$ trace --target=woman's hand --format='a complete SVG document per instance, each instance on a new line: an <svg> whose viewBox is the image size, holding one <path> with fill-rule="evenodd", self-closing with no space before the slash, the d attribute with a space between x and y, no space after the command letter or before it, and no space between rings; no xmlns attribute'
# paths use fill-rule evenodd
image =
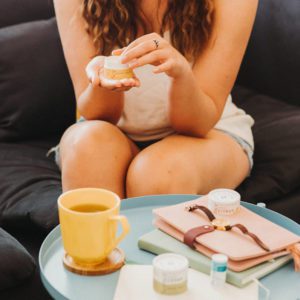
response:
<svg viewBox="0 0 300 300"><path fill-rule="evenodd" d="M86 68L86 73L89 80L93 87L101 86L101 87L118 92L127 91L133 87L137 87L140 86L140 82L138 78L137 77L119 80L115 82L114 82L104 77L103 72L104 62L105 56L97 56L91 60L88 64Z"/></svg>
<svg viewBox="0 0 300 300"><path fill-rule="evenodd" d="M184 76L191 71L191 67L189 63L184 56L173 47L171 45L169 42L156 33L150 33L142 36L134 41L125 48L113 52L122 56L121 63L129 63L130 68L136 68L147 64L151 64L157 67L152 71L157 74L164 72L169 76L175 78L179 77Z"/></svg>

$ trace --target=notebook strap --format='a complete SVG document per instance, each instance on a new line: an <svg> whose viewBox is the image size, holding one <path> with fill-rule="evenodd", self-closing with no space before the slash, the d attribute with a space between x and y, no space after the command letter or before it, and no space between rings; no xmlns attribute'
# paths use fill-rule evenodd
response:
<svg viewBox="0 0 300 300"><path fill-rule="evenodd" d="M247 235L253 239L257 245L261 247L264 250L269 252L270 250L268 246L264 243L263 242L258 236L248 230L244 225L240 224L233 224L235 225L231 225L229 230L231 230L233 228L238 228L243 234Z"/></svg>
<svg viewBox="0 0 300 300"><path fill-rule="evenodd" d="M215 230L214 226L208 225L204 225L202 226L196 227L189 230L184 234L184 243L190 247L194 249L195 247L194 242L195 244L195 239L199 236L213 231Z"/></svg>
<svg viewBox="0 0 300 300"><path fill-rule="evenodd" d="M215 219L217 218L214 215L207 207L200 205L194 204L196 205L189 206L188 205L185 209L190 212L192 212L198 209L202 211L207 217L211 222Z"/></svg>
<svg viewBox="0 0 300 300"><path fill-rule="evenodd" d="M201 205L193 204L195 205L188 206L184 208L189 212L193 212L198 209L203 212L210 221L212 226L217 230L228 231L229 231L233 228L238 228L243 234L247 235L252 238L255 243L264 250L268 252L270 251L269 247L256 235L248 230L244 225L240 224L238 224L230 225L229 222L223 219L219 219L215 217L213 213L206 207ZM195 238L204 233L201 233L201 229L203 226L200 226L190 230L184 235L191 235L191 239L194 236L193 240L188 239L188 245L193 245ZM196 235L199 230L200 234ZM203 225L205 226L209 226L207 225ZM191 247L194 248L194 246Z"/></svg>

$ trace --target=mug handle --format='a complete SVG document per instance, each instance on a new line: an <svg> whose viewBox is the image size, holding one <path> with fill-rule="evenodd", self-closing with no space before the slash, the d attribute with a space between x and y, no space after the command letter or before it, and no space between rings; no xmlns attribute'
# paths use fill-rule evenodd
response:
<svg viewBox="0 0 300 300"><path fill-rule="evenodd" d="M121 223L122 229L123 229L121 234L117 237L115 242L114 244L114 248L123 240L130 230L130 226L128 221L126 217L121 215L117 215L115 216L111 216L110 219L114 221L119 221Z"/></svg>

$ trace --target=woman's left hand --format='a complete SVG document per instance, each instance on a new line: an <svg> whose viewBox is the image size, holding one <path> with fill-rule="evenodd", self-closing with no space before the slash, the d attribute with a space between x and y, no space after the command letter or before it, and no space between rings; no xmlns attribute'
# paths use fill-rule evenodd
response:
<svg viewBox="0 0 300 300"><path fill-rule="evenodd" d="M121 54L122 58L121 63L128 63L131 68L136 68L144 65L149 64L156 66L153 71L156 74L164 72L169 76L175 78L179 77L184 76L191 71L191 67L189 63L183 55L177 50L166 40L156 33L150 33L142 36L130 43L127 47L113 51L113 54L119 55Z"/></svg>

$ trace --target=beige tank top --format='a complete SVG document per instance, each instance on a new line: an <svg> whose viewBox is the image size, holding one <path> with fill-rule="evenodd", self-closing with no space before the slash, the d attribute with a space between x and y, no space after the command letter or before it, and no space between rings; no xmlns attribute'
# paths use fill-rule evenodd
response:
<svg viewBox="0 0 300 300"><path fill-rule="evenodd" d="M141 83L140 88L133 88L125 93L125 100L123 113L117 125L124 132L133 140L138 141L144 141L160 139L175 133L170 123L167 110L168 94L171 82L170 78L165 73L153 75L152 71L154 67L150 65L147 65L134 70ZM229 95L221 118L214 128L225 131L243 139L254 149L254 143L251 128L254 123L252 117L247 114L233 103L231 95Z"/></svg>

